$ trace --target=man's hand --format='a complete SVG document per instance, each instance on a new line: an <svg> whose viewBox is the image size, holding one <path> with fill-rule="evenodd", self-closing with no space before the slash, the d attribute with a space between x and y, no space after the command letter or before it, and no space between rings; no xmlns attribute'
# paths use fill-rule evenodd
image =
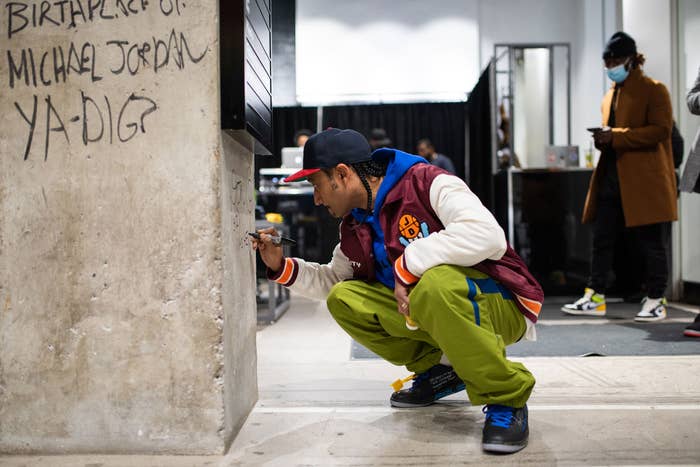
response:
<svg viewBox="0 0 700 467"><path fill-rule="evenodd" d="M276 245L272 243L271 236L275 236L279 235L277 231L271 227L266 229L262 229L257 231L260 235L260 239L252 239L252 248L260 253L261 258L267 267L277 273L282 267L283 259L284 257L281 245Z"/></svg>
<svg viewBox="0 0 700 467"><path fill-rule="evenodd" d="M394 294L397 301L398 307L398 312L406 316L409 316L410 309L409 306L409 294L411 290L411 287L407 287L400 283L399 281L395 280Z"/></svg>
<svg viewBox="0 0 700 467"><path fill-rule="evenodd" d="M601 149L605 148L610 146L612 142L612 129L609 127L604 127L600 131L596 131L593 135L594 140L596 148Z"/></svg>

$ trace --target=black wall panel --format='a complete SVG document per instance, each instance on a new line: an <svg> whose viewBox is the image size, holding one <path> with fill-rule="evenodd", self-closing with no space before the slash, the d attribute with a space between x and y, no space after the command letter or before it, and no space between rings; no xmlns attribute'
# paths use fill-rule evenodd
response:
<svg viewBox="0 0 700 467"><path fill-rule="evenodd" d="M269 0L220 0L221 98L222 128L228 130L244 130L254 137L258 143L268 151L272 151L272 77L271 40L271 13Z"/></svg>

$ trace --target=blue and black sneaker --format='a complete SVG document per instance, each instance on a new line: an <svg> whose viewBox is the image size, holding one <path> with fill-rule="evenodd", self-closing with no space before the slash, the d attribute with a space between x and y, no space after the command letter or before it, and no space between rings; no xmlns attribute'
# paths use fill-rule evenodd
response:
<svg viewBox="0 0 700 467"><path fill-rule="evenodd" d="M427 406L442 398L465 389L465 384L457 375L452 367L441 364L437 364L425 372L416 375L413 379L412 387L409 389L398 390L391 395L390 402L391 406L403 408L420 407Z"/></svg>
<svg viewBox="0 0 700 467"><path fill-rule="evenodd" d="M488 452L503 453L514 453L524 448L527 444L529 435L528 420L528 411L527 406L520 408L516 408L500 405L491 404L484 407L483 411L486 415L486 421L483 429L482 446L483 450Z"/></svg>

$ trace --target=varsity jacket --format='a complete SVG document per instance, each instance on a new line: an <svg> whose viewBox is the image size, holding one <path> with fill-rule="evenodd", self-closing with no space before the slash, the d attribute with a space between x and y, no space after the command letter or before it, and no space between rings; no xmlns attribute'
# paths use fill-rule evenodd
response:
<svg viewBox="0 0 700 467"><path fill-rule="evenodd" d="M427 163L414 163L405 172L375 208L383 232L386 255L393 266L394 277L405 285L413 285L430 268L443 264L471 267L486 274L511 292L519 309L532 323L536 322L542 305L543 291L517 253L507 244L504 233L492 215L462 180L437 167ZM268 278L277 282L304 296L325 300L333 285L343 280L356 279L375 282L375 257L372 246L373 232L367 222L360 222L357 215L349 214L343 218L340 227L340 242L335 248L330 262L326 264L307 262L299 258L284 258L283 267L275 273L268 269ZM373 159L387 158L390 165L409 158L423 159L397 150L385 148L373 152Z"/></svg>

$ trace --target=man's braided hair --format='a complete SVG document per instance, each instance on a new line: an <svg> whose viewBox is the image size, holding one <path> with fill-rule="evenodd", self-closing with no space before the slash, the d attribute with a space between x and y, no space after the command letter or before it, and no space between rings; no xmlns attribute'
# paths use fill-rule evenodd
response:
<svg viewBox="0 0 700 467"><path fill-rule="evenodd" d="M381 177L385 175L387 170L388 162L378 162L373 160L357 163L351 165L358 175L368 194L367 209L366 208L367 213L371 213L373 208L373 201L372 192L367 179L368 176L375 177Z"/></svg>

